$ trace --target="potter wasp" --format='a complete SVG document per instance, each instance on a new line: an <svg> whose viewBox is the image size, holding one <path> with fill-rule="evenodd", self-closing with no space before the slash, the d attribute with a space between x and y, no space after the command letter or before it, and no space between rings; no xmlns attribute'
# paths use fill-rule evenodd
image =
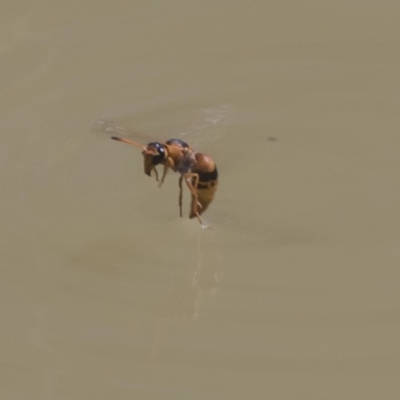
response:
<svg viewBox="0 0 400 400"><path fill-rule="evenodd" d="M144 160L144 171L146 175L151 176L153 171L160 188L161 187L169 170L179 173L179 205L180 215L182 218L183 181L191 192L191 202L189 218L197 218L203 228L207 227L204 224L200 215L206 210L214 198L218 184L218 171L215 163L209 155L196 151L184 141L180 139L169 139L163 143L159 142L151 142L144 146L128 138L117 136L111 136L113 140L132 145L141 149ZM124 133L124 129L107 128L107 130L119 133ZM163 171L160 181L157 169L158 165L163 166Z"/></svg>

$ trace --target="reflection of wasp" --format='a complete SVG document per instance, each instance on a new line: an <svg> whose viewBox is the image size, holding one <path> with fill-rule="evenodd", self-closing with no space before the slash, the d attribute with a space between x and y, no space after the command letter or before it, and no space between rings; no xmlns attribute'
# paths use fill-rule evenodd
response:
<svg viewBox="0 0 400 400"><path fill-rule="evenodd" d="M112 139L136 146L142 149L142 153L144 157L144 171L146 175L150 176L153 169L158 182L158 173L155 167L160 164L164 166L163 174L159 186L160 188L163 183L169 168L180 174L179 183L179 201L180 215L182 218L182 181L185 181L192 195L191 207L189 217L192 218L196 217L204 228L205 227L200 216L207 208L213 199L218 186L218 174L216 165L210 156L200 152L196 152L185 142L179 139L173 139L167 140L164 144L157 142L151 142L147 146L143 146L129 139L113 136Z"/></svg>

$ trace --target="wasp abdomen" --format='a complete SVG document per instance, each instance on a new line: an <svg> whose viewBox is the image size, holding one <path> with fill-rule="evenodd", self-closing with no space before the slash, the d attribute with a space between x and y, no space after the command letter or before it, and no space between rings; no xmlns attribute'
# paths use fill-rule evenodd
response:
<svg viewBox="0 0 400 400"><path fill-rule="evenodd" d="M196 173L199 178L197 186L197 202L200 203L200 206L195 207L194 202L196 202L195 196L192 196L192 204L191 211L189 217L193 218L197 216L193 210L197 208L197 213L200 215L207 209L209 205L213 200L217 189L218 183L218 173L216 165L214 170L210 172L206 172L197 170L192 170L192 173ZM194 184L195 179L191 182Z"/></svg>

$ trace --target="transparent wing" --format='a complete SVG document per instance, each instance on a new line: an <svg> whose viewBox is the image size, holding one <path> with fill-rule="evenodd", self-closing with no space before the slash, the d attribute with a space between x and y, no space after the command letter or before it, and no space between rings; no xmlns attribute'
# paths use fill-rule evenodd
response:
<svg viewBox="0 0 400 400"><path fill-rule="evenodd" d="M140 141L144 145L151 141L156 141L156 139L150 135L135 131L120 124L118 122L105 120L96 120L92 126L92 130L105 134L109 137L114 136L118 136L126 138L131 138Z"/></svg>
<svg viewBox="0 0 400 400"><path fill-rule="evenodd" d="M197 111L197 114L188 128L183 132L179 134L180 138L190 144L191 146L196 147L207 142L218 140L222 138L233 118L233 113L230 107L226 105L219 105L215 106L211 106Z"/></svg>
<svg viewBox="0 0 400 400"><path fill-rule="evenodd" d="M183 132L172 133L174 129L169 126L167 130L169 134L161 131L159 135L144 133L133 130L124 125L114 121L104 120L97 120L93 125L93 130L100 132L110 137L115 135L136 140L145 145L149 142L154 141L163 142L172 138L178 138L183 140L194 148L207 142L218 140L224 135L233 118L233 113L230 107L226 105L216 105L203 108L188 109L184 110L185 114L182 119L182 124L186 125ZM161 117L159 123L163 123ZM176 126L176 118L174 124Z"/></svg>

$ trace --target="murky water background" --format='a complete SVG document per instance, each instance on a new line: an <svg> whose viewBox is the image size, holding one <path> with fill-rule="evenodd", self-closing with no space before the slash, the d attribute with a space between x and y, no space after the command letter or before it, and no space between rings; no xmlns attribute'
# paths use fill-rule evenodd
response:
<svg viewBox="0 0 400 400"><path fill-rule="evenodd" d="M0 67L1 261L0 302L2 322L1 335L0 394L3 399L394 399L400 395L399 190L399 3L394 1L278 2L202 1L38 1L4 2L0 16ZM178 217L177 176L169 175L163 188L144 175L140 151L110 140L104 131L92 129L97 120L114 121L141 134L144 141L179 136L216 158L220 173L220 186L215 201L205 215L213 230L202 230L196 221Z"/></svg>

